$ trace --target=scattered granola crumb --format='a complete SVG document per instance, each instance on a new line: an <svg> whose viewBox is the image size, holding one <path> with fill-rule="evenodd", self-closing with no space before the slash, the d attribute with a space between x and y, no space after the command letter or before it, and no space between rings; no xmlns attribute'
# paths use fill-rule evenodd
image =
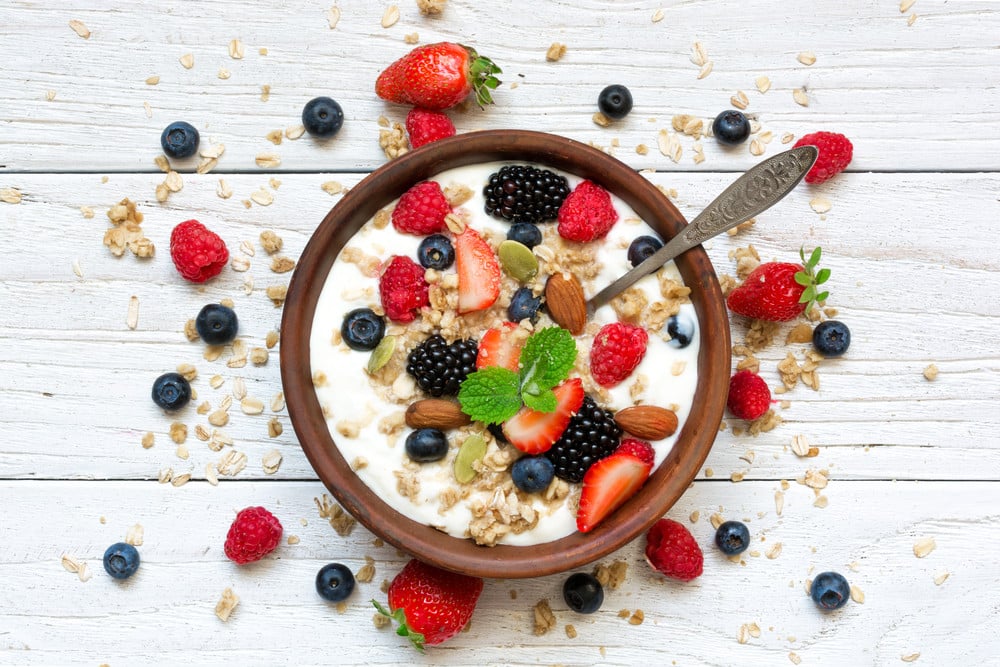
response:
<svg viewBox="0 0 1000 667"><path fill-rule="evenodd" d="M336 181L327 181L321 184L321 189L328 194L332 196L344 192L344 186L340 182Z"/></svg>
<svg viewBox="0 0 1000 667"><path fill-rule="evenodd" d="M912 26L915 22L919 16L915 13L913 13L908 17L907 22L907 26Z"/></svg>
<svg viewBox="0 0 1000 667"><path fill-rule="evenodd" d="M910 10L915 3L915 0L901 0L899 7L900 13L904 14Z"/></svg>
<svg viewBox="0 0 1000 667"><path fill-rule="evenodd" d="M814 53L810 51L800 52L797 56L797 60L804 65L809 66L813 65L816 61L816 57Z"/></svg>
<svg viewBox="0 0 1000 667"><path fill-rule="evenodd" d="M828 498L824 495L820 495L816 497L813 503L813 506L822 509L827 507L829 503Z"/></svg>
<svg viewBox="0 0 1000 667"><path fill-rule="evenodd" d="M811 209L818 214L824 214L830 211L832 207L831 201L825 197L817 196L810 200L809 204Z"/></svg>
<svg viewBox="0 0 1000 667"><path fill-rule="evenodd" d="M949 578L950 574L949 572L944 572L934 577L934 581L935 585L940 586Z"/></svg>
<svg viewBox="0 0 1000 667"><path fill-rule="evenodd" d="M793 100L801 106L806 107L809 105L809 101L808 96L805 90L801 88L797 88L793 90Z"/></svg>
<svg viewBox="0 0 1000 667"><path fill-rule="evenodd" d="M142 525L137 523L127 529L125 540L125 542L134 546L142 546L144 538L144 529Z"/></svg>
<svg viewBox="0 0 1000 667"><path fill-rule="evenodd" d="M138 324L139 306L139 301L137 296L133 295L129 298L129 303L127 311L126 324L130 330L135 330Z"/></svg>
<svg viewBox="0 0 1000 667"><path fill-rule="evenodd" d="M572 624L567 624L565 627L566 636L571 639L575 639L577 636L577 632L575 628Z"/></svg>
<svg viewBox="0 0 1000 667"><path fill-rule="evenodd" d="M446 5L447 0L416 0L417 6L421 14L425 16L440 15L443 11Z"/></svg>
<svg viewBox="0 0 1000 667"><path fill-rule="evenodd" d="M403 126L397 122L393 122L390 129L383 129L379 131L379 145L388 159L393 159L409 152L409 143Z"/></svg>
<svg viewBox="0 0 1000 667"><path fill-rule="evenodd" d="M287 285L282 285L272 285L267 287L266 290L267 297L272 301L275 307L281 307L284 303L287 292Z"/></svg>
<svg viewBox="0 0 1000 667"><path fill-rule="evenodd" d="M337 6L333 6L327 11L326 15L328 23L330 29L335 29L340 19L341 15L341 9Z"/></svg>
<svg viewBox="0 0 1000 667"><path fill-rule="evenodd" d="M188 53L183 55L179 59L180 64L185 68L189 70L193 68L194 64L194 57L192 53Z"/></svg>
<svg viewBox="0 0 1000 667"><path fill-rule="evenodd" d="M534 617L534 622L533 631L534 635L539 636L545 635L556 626L556 619L550 607L547 599L542 599L533 607Z"/></svg>
<svg viewBox="0 0 1000 667"><path fill-rule="evenodd" d="M638 608L629 618L627 622L631 625L641 625L644 620L644 612Z"/></svg>
<svg viewBox="0 0 1000 667"><path fill-rule="evenodd" d="M548 49L545 56L547 61L552 62L556 62L563 58L567 50L567 45L557 42L553 42Z"/></svg>
<svg viewBox="0 0 1000 667"><path fill-rule="evenodd" d="M857 585L851 584L850 587L850 598L855 602L860 604L864 604L865 600L865 596L863 591Z"/></svg>
<svg viewBox="0 0 1000 667"><path fill-rule="evenodd" d="M181 444L185 442L187 437L188 429L186 425L180 422L174 422L170 425L169 432L170 438L177 444Z"/></svg>
<svg viewBox="0 0 1000 667"><path fill-rule="evenodd" d="M355 527L356 521L348 514L343 509L340 505L334 502L324 493L322 499L318 498L313 498L318 509L320 517L328 520L330 524L340 536L344 537L348 536Z"/></svg>
<svg viewBox="0 0 1000 667"><path fill-rule="evenodd" d="M377 613L373 615L372 619L374 626L378 629L382 629L390 626L392 622L390 618L381 614Z"/></svg>
<svg viewBox="0 0 1000 667"><path fill-rule="evenodd" d="M930 364L924 369L923 374L926 380L930 381L934 381L938 377L939 371L938 367L934 364Z"/></svg>
<svg viewBox="0 0 1000 667"><path fill-rule="evenodd" d="M801 663L801 659L796 652L789 652L788 657L793 664L797 665Z"/></svg>
<svg viewBox="0 0 1000 667"><path fill-rule="evenodd" d="M755 79L755 85L759 92L762 94L766 93L771 87L771 83L770 79L766 76L760 76Z"/></svg>
<svg viewBox="0 0 1000 667"><path fill-rule="evenodd" d="M271 91L271 86L267 84L261 85L261 91L260 100L263 102L268 102Z"/></svg>
<svg viewBox="0 0 1000 667"><path fill-rule="evenodd" d="M413 33L409 33L405 35L403 39L404 43L412 45L418 44L419 40L419 34L415 32Z"/></svg>
<svg viewBox="0 0 1000 667"><path fill-rule="evenodd" d="M227 622L235 608L239 604L240 598L233 592L231 588L227 587L223 592L221 597L215 608L215 614L222 622Z"/></svg>
<svg viewBox="0 0 1000 667"><path fill-rule="evenodd" d="M398 5L389 5L385 10L381 19L381 26L384 28L389 28L396 24L400 17L400 11Z"/></svg>
<svg viewBox="0 0 1000 667"><path fill-rule="evenodd" d="M83 22L79 20L74 19L69 21L69 25L76 34L84 39L89 39L91 32Z"/></svg>
<svg viewBox="0 0 1000 667"><path fill-rule="evenodd" d="M924 558L936 549L936 540L932 537L926 537L917 541L913 546L913 553L918 558Z"/></svg>
<svg viewBox="0 0 1000 667"><path fill-rule="evenodd" d="M592 121L597 125L601 127L609 127L611 124L611 120L606 115L599 111L594 113L592 117Z"/></svg>
<svg viewBox="0 0 1000 667"><path fill-rule="evenodd" d="M228 51L231 58L238 60L243 58L245 52L243 43L238 39L233 39L229 42Z"/></svg>
<svg viewBox="0 0 1000 667"><path fill-rule="evenodd" d="M365 556L366 563L361 567L355 575L356 581L363 583L370 583L374 578L376 572L375 561L369 556Z"/></svg>
<svg viewBox="0 0 1000 667"><path fill-rule="evenodd" d="M900 657L901 661L908 663L915 662L920 656L920 652L917 652L906 655Z"/></svg>

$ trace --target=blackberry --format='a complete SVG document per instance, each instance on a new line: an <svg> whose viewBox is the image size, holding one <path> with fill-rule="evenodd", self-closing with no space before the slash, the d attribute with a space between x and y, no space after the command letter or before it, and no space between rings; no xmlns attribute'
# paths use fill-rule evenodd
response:
<svg viewBox="0 0 1000 667"><path fill-rule="evenodd" d="M560 437L545 454L555 465L555 475L571 483L581 483L586 472L595 462L612 454L618 446L622 431L615 421L612 412L600 408L590 396L585 396L581 408L571 419L566 429Z"/></svg>
<svg viewBox="0 0 1000 667"><path fill-rule="evenodd" d="M537 223L556 220L562 202L570 191L567 179L550 171L524 165L509 165L490 175L488 182L483 191L485 199L485 211L493 217L515 223Z"/></svg>
<svg viewBox="0 0 1000 667"><path fill-rule="evenodd" d="M457 394L461 383L467 375L475 371L479 344L474 339L457 340L449 345L441 335L433 335L415 348L408 355L407 372L412 375L422 390L435 397Z"/></svg>

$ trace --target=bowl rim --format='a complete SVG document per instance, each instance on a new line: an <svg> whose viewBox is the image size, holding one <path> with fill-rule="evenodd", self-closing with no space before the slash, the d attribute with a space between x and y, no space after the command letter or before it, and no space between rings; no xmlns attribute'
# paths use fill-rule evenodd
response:
<svg viewBox="0 0 1000 667"><path fill-rule="evenodd" d="M561 136L527 130L483 130L450 137L405 154L371 172L330 209L304 248L287 290L282 317L280 361L281 379L290 418L299 443L316 474L345 510L376 535L392 545L438 567L473 576L497 578L523 578L554 574L589 564L632 541L668 511L690 485L710 451L723 416L731 364L729 320L721 288L707 253L700 245L674 260L691 292L699 323L697 398L670 453L638 493L588 534L576 532L557 540L532 546L478 546L473 540L454 537L404 516L384 502L353 472L335 444L313 387L310 351L311 328L316 305L331 266L346 241L379 210L396 199L413 184L451 168L483 162L534 162L595 181L622 199L665 240L677 234L688 224L678 210L652 183L627 164L595 148Z"/></svg>

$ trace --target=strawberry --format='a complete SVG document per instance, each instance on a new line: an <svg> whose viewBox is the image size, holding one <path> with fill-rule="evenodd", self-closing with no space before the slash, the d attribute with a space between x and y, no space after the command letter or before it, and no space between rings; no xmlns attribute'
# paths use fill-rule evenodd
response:
<svg viewBox="0 0 1000 667"><path fill-rule="evenodd" d="M703 570L703 554L695 539L684 525L670 519L663 518L656 522L646 534L647 544L645 550L646 559L652 567L667 577L683 581L689 581L701 575Z"/></svg>
<svg viewBox="0 0 1000 667"><path fill-rule="evenodd" d="M407 256L396 255L391 257L389 262L385 266L379 280L379 290L382 307L388 317L395 322L408 322L413 321L420 308L429 305L428 286L424 278L424 269Z"/></svg>
<svg viewBox="0 0 1000 667"><path fill-rule="evenodd" d="M550 449L566 429L572 416L581 408L584 397L582 382L578 377L564 381L553 389L558 403L555 412L540 412L524 406L512 417L503 424L503 432L508 441L521 451L531 455L541 454Z"/></svg>
<svg viewBox="0 0 1000 667"><path fill-rule="evenodd" d="M627 451L617 451L611 455L596 462L588 469L584 477L577 515L577 527L580 532L588 532L635 494L642 486L652 470L652 463L638 458Z"/></svg>
<svg viewBox="0 0 1000 667"><path fill-rule="evenodd" d="M446 571L412 558L392 581L388 590L389 611L376 601L372 601L379 613L399 623L397 634L407 637L417 649L423 651L424 645L437 645L453 637L465 627L471 618L483 587L483 579Z"/></svg>
<svg viewBox="0 0 1000 667"><path fill-rule="evenodd" d="M815 132L804 136L797 141L793 148L797 148L804 145L813 145L819 150L818 158L805 177L806 183L815 184L824 182L844 170L851 161L853 154L853 146L849 139L842 134L829 132Z"/></svg>
<svg viewBox="0 0 1000 667"><path fill-rule="evenodd" d="M501 82L495 75L502 71L489 59L478 55L474 49L452 42L441 42L418 47L390 65L379 76L375 85L376 94L383 99L394 103L411 105L438 112L461 103L471 92L480 106L493 102L491 93Z"/></svg>
<svg viewBox="0 0 1000 667"><path fill-rule="evenodd" d="M617 454L625 454L630 455L652 466L655 461L655 453L649 442L633 438L624 438L614 453Z"/></svg>
<svg viewBox="0 0 1000 667"><path fill-rule="evenodd" d="M627 378L641 362L645 354L649 336L643 328L626 323L614 322L601 328L593 340L590 355L590 369L595 382L604 387L613 387Z"/></svg>
<svg viewBox="0 0 1000 667"><path fill-rule="evenodd" d="M515 372L519 372L519 361L521 350L523 346L523 341L513 335L519 325L512 322L504 322L501 329L491 329L485 332L479 343L476 365L477 369L493 366L500 366Z"/></svg>
<svg viewBox="0 0 1000 667"><path fill-rule="evenodd" d="M439 183L435 181L423 181L414 185L401 196L391 214L391 220L394 228L399 232L417 235L429 235L446 230L445 218L453 209L444 195Z"/></svg>
<svg viewBox="0 0 1000 667"><path fill-rule="evenodd" d="M411 147L415 149L427 144L456 134L455 126L446 114L436 111L432 111L414 107L408 114L405 121L405 125Z"/></svg>
<svg viewBox="0 0 1000 667"><path fill-rule="evenodd" d="M496 256L489 244L472 228L468 227L454 238L456 258L456 269L458 276L458 289L459 295L458 312L462 314L485 309L491 306L499 296L501 275L500 267Z"/></svg>
<svg viewBox="0 0 1000 667"><path fill-rule="evenodd" d="M792 320L810 308L817 301L826 300L828 292L818 293L817 288L829 278L830 269L815 270L821 255L821 249L816 247L806 261L803 248L799 251L805 265L776 262L761 264L749 274L742 284L731 292L727 298L727 305L732 312L756 319L779 322Z"/></svg>
<svg viewBox="0 0 1000 667"><path fill-rule="evenodd" d="M558 212L558 232L561 237L571 241L588 242L602 238L608 233L619 217L611 202L610 193L589 180L584 180L565 198Z"/></svg>
<svg viewBox="0 0 1000 667"><path fill-rule="evenodd" d="M749 370L741 370L731 377L730 383L727 404L731 413L739 419L754 420L764 415L770 407L771 395L769 388L763 378Z"/></svg>

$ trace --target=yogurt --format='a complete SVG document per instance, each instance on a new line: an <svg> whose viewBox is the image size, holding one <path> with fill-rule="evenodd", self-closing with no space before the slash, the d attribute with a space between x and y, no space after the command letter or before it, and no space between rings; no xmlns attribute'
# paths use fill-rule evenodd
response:
<svg viewBox="0 0 1000 667"><path fill-rule="evenodd" d="M354 309L367 307L382 313L378 290L379 263L397 254L414 258L422 237L399 233L387 222L392 203L362 227L342 250L326 278L311 329L311 367L316 392L336 446L364 483L390 506L407 517L456 537L473 539L482 544L531 545L555 540L575 532L579 486L556 480L545 493L527 494L513 487L507 468L520 454L512 445L499 445L482 424L475 423L449 433L450 453L441 461L417 464L409 460L403 443L409 430L402 419L407 406L424 396L404 368L408 351L454 318L470 317L447 312L436 324L429 321L426 313L407 325L387 322L386 334L398 336L389 373L368 374L369 353L352 350L339 338L344 315ZM577 337L578 361L569 377L581 377L587 390L601 407L614 411L641 403L673 409L679 423L674 435L652 443L657 467L668 454L689 415L697 382L698 322L676 266L671 262L633 286L629 302L600 307L585 332ZM574 262L588 297L632 267L627 260L628 245L639 235L657 235L621 198L611 197L620 218L605 238L586 245L564 242L555 234L556 223L539 223L546 239L534 249L542 267L531 285L540 293L551 268ZM587 356L597 328L643 310L645 318L649 339L644 359L627 380L610 389L599 388L588 375ZM448 194L465 190L464 201L455 211L495 249L511 225L485 213L482 190L491 174L507 163L484 163L447 170L433 177ZM489 442L477 480L463 486L454 479L453 464L460 442L474 432ZM521 285L505 275L498 300L489 313L475 314L484 332L491 322L503 321L511 293ZM662 321L674 310L693 327L690 344L683 347L670 340ZM436 284L455 285L454 266L442 272L427 271ZM542 309L535 329L554 325ZM582 179L563 172L572 189ZM569 257L583 246L591 256Z"/></svg>

